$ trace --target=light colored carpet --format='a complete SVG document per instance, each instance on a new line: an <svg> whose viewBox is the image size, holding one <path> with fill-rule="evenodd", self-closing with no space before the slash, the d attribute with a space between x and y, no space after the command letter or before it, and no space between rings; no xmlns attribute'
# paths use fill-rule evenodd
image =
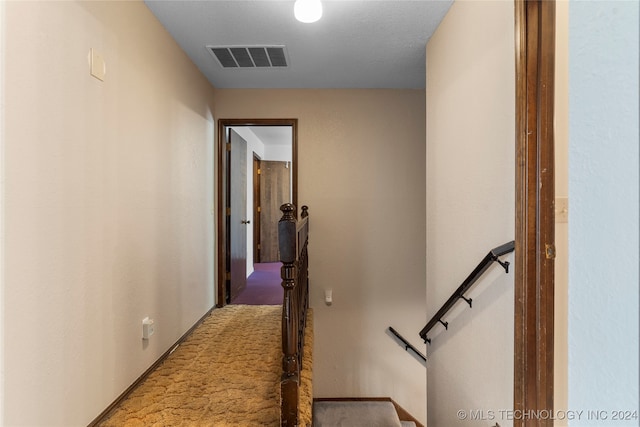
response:
<svg viewBox="0 0 640 427"><path fill-rule="evenodd" d="M217 309L139 386L99 425L136 427L167 426L278 426L280 422L280 390L279 383L281 372L281 306L264 306L230 305L221 309ZM301 426L311 425L311 407L312 403L311 374L313 338L312 312L307 320L306 349L301 384Z"/></svg>
<svg viewBox="0 0 640 427"><path fill-rule="evenodd" d="M402 427L394 406L392 402L386 401L316 401L314 408L314 427Z"/></svg>

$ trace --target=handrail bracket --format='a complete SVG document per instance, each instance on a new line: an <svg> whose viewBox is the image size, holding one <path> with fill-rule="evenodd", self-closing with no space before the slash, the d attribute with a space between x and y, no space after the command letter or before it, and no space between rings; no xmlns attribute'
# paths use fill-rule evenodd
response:
<svg viewBox="0 0 640 427"><path fill-rule="evenodd" d="M509 267L510 263L507 261L501 261L496 255L492 255L492 260L496 262L502 266L507 274L509 273Z"/></svg>
<svg viewBox="0 0 640 427"><path fill-rule="evenodd" d="M460 295L460 298L464 300L464 301L468 303L469 307L472 308L472 304L473 300L472 298L467 298L463 295Z"/></svg>

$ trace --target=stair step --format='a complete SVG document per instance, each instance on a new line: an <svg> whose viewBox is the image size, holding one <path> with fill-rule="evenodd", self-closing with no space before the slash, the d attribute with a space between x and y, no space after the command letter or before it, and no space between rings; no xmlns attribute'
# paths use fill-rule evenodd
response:
<svg viewBox="0 0 640 427"><path fill-rule="evenodd" d="M404 427L416 427L416 424L412 421L401 421L401 426Z"/></svg>
<svg viewBox="0 0 640 427"><path fill-rule="evenodd" d="M388 401L318 401L314 402L313 421L314 427L399 427L415 425L416 424L401 424L396 412L394 405Z"/></svg>

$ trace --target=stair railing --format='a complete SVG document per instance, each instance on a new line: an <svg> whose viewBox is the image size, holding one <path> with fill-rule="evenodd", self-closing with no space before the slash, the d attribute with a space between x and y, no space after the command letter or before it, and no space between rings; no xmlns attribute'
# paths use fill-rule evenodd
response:
<svg viewBox="0 0 640 427"><path fill-rule="evenodd" d="M302 362L306 317L308 306L308 254L307 250L309 226L308 207L303 205L300 221L296 219L296 207L288 202L280 207L283 215L278 224L280 258L283 265L281 269L282 285L284 289L282 317L282 350L283 354L282 365L283 371L280 384L281 390L281 426L293 427L298 425L300 373Z"/></svg>
<svg viewBox="0 0 640 427"><path fill-rule="evenodd" d="M420 352L417 348L407 341L407 339L405 338L392 327L388 327L388 329L402 344L407 352L412 351L416 355L425 363L427 359L426 356Z"/></svg>
<svg viewBox="0 0 640 427"><path fill-rule="evenodd" d="M432 328L439 323L448 329L448 322L442 320L444 316L455 304L461 298L472 307L472 299L463 296L469 289L490 266L494 262L498 262L508 274L509 262L505 261L501 261L498 257L514 251L515 247L515 241L511 241L491 250L458 288L454 292L450 297L429 321L419 334L425 342L430 344L431 340L427 335Z"/></svg>

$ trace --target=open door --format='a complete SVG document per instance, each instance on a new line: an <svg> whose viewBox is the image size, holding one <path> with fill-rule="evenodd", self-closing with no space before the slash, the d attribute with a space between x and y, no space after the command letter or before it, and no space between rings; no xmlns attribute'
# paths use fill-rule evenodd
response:
<svg viewBox="0 0 640 427"><path fill-rule="evenodd" d="M251 246L258 246L253 240L261 233L255 233L251 242L246 240L252 229L247 215L252 210L247 204L247 195L248 181L253 180L250 161L246 155L255 152L253 140L246 141L237 133L230 129L234 127L254 127L267 129L273 127L291 127L290 162L290 199L295 206L297 202L297 119L219 119L217 137L217 202L217 259L216 306L222 307L232 301L246 286L247 260L253 253ZM261 161L272 160L266 156ZM261 209L254 207L254 214ZM236 203L243 206L235 207Z"/></svg>
<svg viewBox="0 0 640 427"><path fill-rule="evenodd" d="M229 157L229 185L227 219L228 223L229 237L228 242L230 247L228 252L229 278L227 282L227 304L232 301L246 288L247 229L248 223L246 210L247 202L247 145L245 140L230 128L229 141L227 152Z"/></svg>

